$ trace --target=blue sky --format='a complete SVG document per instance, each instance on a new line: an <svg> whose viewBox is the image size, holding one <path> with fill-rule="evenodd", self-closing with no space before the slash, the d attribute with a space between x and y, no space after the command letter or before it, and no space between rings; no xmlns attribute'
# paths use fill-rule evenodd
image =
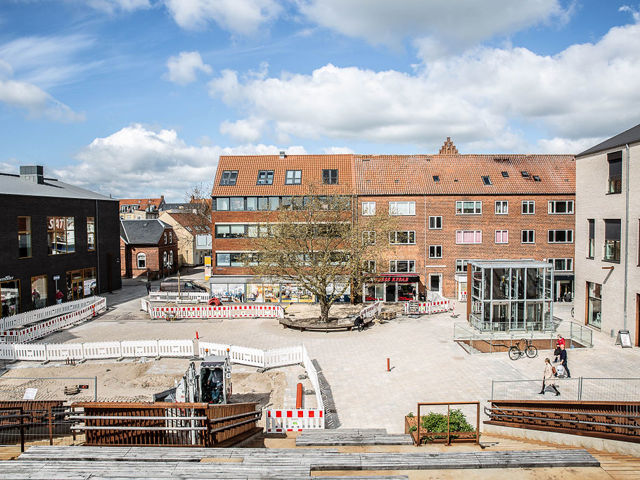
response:
<svg viewBox="0 0 640 480"><path fill-rule="evenodd" d="M2 0L0 12L0 171L15 172L20 164L44 164L47 174L118 197L159 196L180 202L193 185L211 182L219 154L275 153L282 149L292 153L434 153L449 135L462 153L575 153L640 122L640 4L597 0L399 0L392 2L384 0Z"/></svg>

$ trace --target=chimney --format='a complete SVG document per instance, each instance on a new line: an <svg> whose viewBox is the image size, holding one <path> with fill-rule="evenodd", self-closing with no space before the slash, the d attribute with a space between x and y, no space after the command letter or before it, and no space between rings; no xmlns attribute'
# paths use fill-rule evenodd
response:
<svg viewBox="0 0 640 480"><path fill-rule="evenodd" d="M23 180L39 184L44 184L43 166L20 166L20 178Z"/></svg>
<svg viewBox="0 0 640 480"><path fill-rule="evenodd" d="M282 159L286 158L286 152L284 151L280 151L279 156Z"/></svg>

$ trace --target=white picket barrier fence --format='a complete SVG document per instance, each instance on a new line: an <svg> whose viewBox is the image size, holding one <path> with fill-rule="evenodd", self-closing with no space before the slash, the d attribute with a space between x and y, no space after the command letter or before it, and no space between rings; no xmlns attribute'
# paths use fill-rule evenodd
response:
<svg viewBox="0 0 640 480"><path fill-rule="evenodd" d="M425 302L411 302L412 304L410 307L410 303L405 303L404 308L404 314L416 314L414 313L423 314L428 314L441 313L446 312L453 309L454 305L452 301L448 300L437 300L439 301Z"/></svg>
<svg viewBox="0 0 640 480"><path fill-rule="evenodd" d="M192 357L196 356L194 350L194 342L191 340L158 340L158 357Z"/></svg>
<svg viewBox="0 0 640 480"><path fill-rule="evenodd" d="M175 306L147 306L147 310L151 318L156 319L165 319L168 317L174 317L177 319L208 319L221 318L225 319L234 318L284 318L284 309L278 305L246 304L240 305L206 306L187 306L183 305Z"/></svg>
<svg viewBox="0 0 640 480"><path fill-rule="evenodd" d="M121 349L120 342L96 342L92 343L83 343L83 359L98 359L121 358Z"/></svg>
<svg viewBox="0 0 640 480"><path fill-rule="evenodd" d="M232 363L238 363L252 366L261 367L265 367L265 351L257 349L235 346L231 346L229 354Z"/></svg>
<svg viewBox="0 0 640 480"><path fill-rule="evenodd" d="M80 359L84 358L83 349L83 344L46 344L46 359L50 361L58 361L70 359Z"/></svg>
<svg viewBox="0 0 640 480"><path fill-rule="evenodd" d="M224 356L231 347L230 345L226 345L213 343L209 342L201 342L201 340L198 344L198 356L201 358L212 355Z"/></svg>
<svg viewBox="0 0 640 480"><path fill-rule="evenodd" d="M7 317L0 318L0 331L18 327L39 322L43 320L59 316L68 313L73 312L96 302L96 299L104 297L97 297L93 296L87 298L55 305L18 314Z"/></svg>
<svg viewBox="0 0 640 480"><path fill-rule="evenodd" d="M158 357L159 352L157 341L120 341L121 355L124 358L149 357Z"/></svg>
<svg viewBox="0 0 640 480"><path fill-rule="evenodd" d="M303 362L303 347L297 346L295 347L287 347L269 350L265 351L264 364L265 368L288 365L294 365Z"/></svg>
<svg viewBox="0 0 640 480"><path fill-rule="evenodd" d="M13 353L16 360L22 360L45 361L47 358L46 345L38 344L40 345L32 344L15 344Z"/></svg>

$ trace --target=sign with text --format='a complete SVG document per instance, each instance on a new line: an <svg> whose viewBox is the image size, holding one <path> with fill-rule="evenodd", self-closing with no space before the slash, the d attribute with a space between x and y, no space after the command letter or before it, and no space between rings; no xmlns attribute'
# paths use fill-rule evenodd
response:
<svg viewBox="0 0 640 480"><path fill-rule="evenodd" d="M23 400L35 400L37 393L38 389L36 388L26 388L24 393Z"/></svg>

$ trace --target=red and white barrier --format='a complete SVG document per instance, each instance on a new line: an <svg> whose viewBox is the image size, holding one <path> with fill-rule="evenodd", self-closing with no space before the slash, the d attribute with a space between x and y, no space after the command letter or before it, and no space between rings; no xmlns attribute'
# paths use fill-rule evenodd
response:
<svg viewBox="0 0 640 480"><path fill-rule="evenodd" d="M151 318L158 319L162 319L168 316L174 317L178 319L204 319L221 318L225 319L234 318L284 318L284 309L278 305L243 304L239 305L207 306L167 306L149 307L148 310Z"/></svg>
<svg viewBox="0 0 640 480"><path fill-rule="evenodd" d="M417 302L405 303L404 308L404 314L416 313L421 314L426 314L443 313L452 310L454 304L449 300L437 300L439 301L427 302ZM411 307L415 308L416 303L417 305L417 312L415 309L411 309Z"/></svg>
<svg viewBox="0 0 640 480"><path fill-rule="evenodd" d="M321 409L271 409L266 411L265 422L265 429L266 433L280 433L292 431L301 431L307 429L324 429L324 411Z"/></svg>

